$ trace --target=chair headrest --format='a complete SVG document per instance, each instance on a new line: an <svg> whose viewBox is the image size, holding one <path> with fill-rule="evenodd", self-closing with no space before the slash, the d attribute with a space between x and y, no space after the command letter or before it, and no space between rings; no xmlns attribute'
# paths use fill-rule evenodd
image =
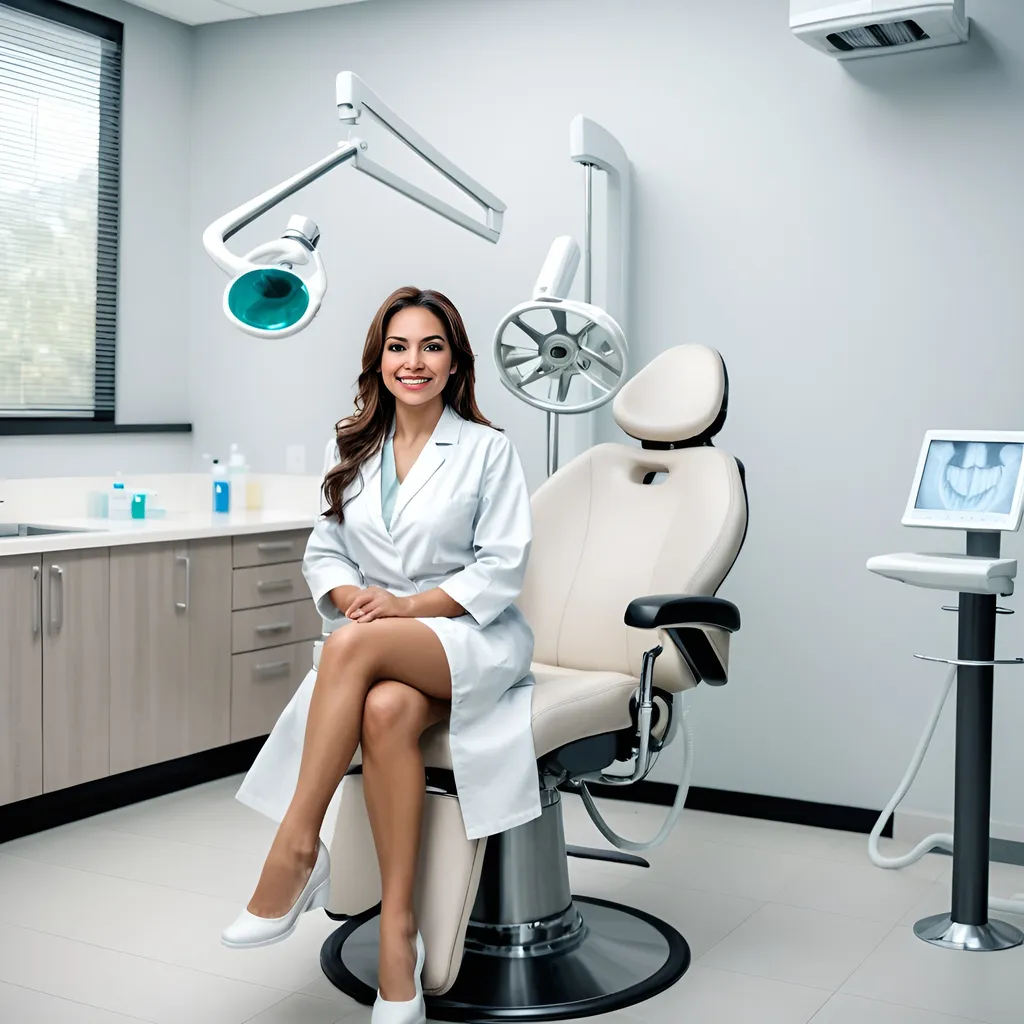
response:
<svg viewBox="0 0 1024 1024"><path fill-rule="evenodd" d="M687 344L667 349L645 366L622 387L613 401L613 416L622 430L648 447L685 447L705 443L720 431L725 421L728 401L728 377L723 359L717 351L703 345Z"/></svg>

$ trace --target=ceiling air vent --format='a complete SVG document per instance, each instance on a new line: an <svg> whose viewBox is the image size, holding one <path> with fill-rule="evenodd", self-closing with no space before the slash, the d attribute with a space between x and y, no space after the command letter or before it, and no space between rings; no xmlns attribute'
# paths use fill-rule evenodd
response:
<svg viewBox="0 0 1024 1024"><path fill-rule="evenodd" d="M790 25L796 36L814 47L840 60L860 57L900 53L912 50L956 44L968 40L969 24L964 7L964 0L934 0L925 4L918 0L848 0L844 2L821 0L790 0Z"/></svg>

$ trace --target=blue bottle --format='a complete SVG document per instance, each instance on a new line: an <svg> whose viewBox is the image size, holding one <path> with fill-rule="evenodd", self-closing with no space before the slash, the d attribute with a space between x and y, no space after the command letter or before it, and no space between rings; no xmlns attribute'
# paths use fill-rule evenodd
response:
<svg viewBox="0 0 1024 1024"><path fill-rule="evenodd" d="M228 513L230 509L230 484L227 478L225 467L220 464L218 459L212 459L213 485L213 512L218 513Z"/></svg>

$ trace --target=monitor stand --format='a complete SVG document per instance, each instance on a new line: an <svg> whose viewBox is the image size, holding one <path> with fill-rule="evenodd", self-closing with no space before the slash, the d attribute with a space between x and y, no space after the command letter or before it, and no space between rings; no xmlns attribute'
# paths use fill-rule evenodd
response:
<svg viewBox="0 0 1024 1024"><path fill-rule="evenodd" d="M913 932L925 942L957 950L989 951L1011 948L1024 943L1024 934L1011 924L989 918L989 864L994 663L995 659L996 594L959 593L956 724L954 838L951 912L918 920ZM967 555L983 559L1000 558L1000 532L967 531Z"/></svg>

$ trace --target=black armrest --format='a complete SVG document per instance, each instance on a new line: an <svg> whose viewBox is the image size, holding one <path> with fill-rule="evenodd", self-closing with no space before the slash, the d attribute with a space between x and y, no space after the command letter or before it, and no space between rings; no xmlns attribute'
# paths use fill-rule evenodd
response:
<svg viewBox="0 0 1024 1024"><path fill-rule="evenodd" d="M712 626L733 633L740 629L740 615L736 606L730 602L716 597L676 595L652 595L633 600L628 606L625 615L625 624L632 627L648 629L679 625L691 625Z"/></svg>
<svg viewBox="0 0 1024 1024"><path fill-rule="evenodd" d="M715 686L724 685L728 680L726 668L702 627L713 627L733 633L740 629L740 615L736 606L730 602L716 597L678 595L651 595L633 600L627 608L624 619L626 625L643 629L662 629L670 638L698 684L702 682Z"/></svg>

